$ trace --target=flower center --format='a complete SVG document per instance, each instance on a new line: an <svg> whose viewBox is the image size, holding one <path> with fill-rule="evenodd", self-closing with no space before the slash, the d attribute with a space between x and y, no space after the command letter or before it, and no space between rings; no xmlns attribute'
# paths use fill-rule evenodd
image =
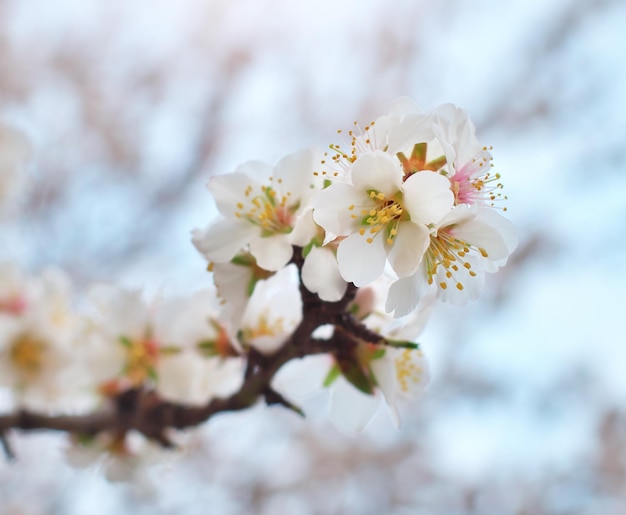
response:
<svg viewBox="0 0 626 515"><path fill-rule="evenodd" d="M245 219L262 229L262 236L266 237L278 233L288 233L292 231L293 216L299 207L299 203L289 206L288 202L291 192L288 192L279 198L275 189L270 186L261 186L261 191L255 195L252 186L248 185L244 192L248 204L247 209L243 202L237 203L236 217ZM282 183L282 179L278 179L278 184Z"/></svg>
<svg viewBox="0 0 626 515"><path fill-rule="evenodd" d="M149 336L145 338L135 340L125 337L121 337L119 341L126 349L126 362L124 367L122 373L134 386L138 386L148 378L156 380L156 367L159 356L159 343Z"/></svg>
<svg viewBox="0 0 626 515"><path fill-rule="evenodd" d="M368 233L367 242L372 243L377 234L383 231L385 234L387 244L392 245L398 232L398 224L403 220L409 218L404 214L404 210L400 201L401 193L397 193L394 197L388 198L381 192L374 190L368 191L369 198L378 202L374 206L370 206L369 209L363 208L360 213L362 217L359 230L359 234L363 236ZM348 210L355 211L355 205L349 205ZM354 213L350 217L355 219L360 216Z"/></svg>
<svg viewBox="0 0 626 515"><path fill-rule="evenodd" d="M29 334L25 334L18 337L13 343L10 348L9 355L10 359L19 371L30 377L38 375L42 368L47 344L43 341Z"/></svg>
<svg viewBox="0 0 626 515"><path fill-rule="evenodd" d="M404 173L403 181L407 179L414 173L427 170L436 172L446 165L447 161L445 155L439 156L427 162L428 143L424 142L414 144L410 157L407 157L403 152L398 152L396 155L400 162L401 162Z"/></svg>
<svg viewBox="0 0 626 515"><path fill-rule="evenodd" d="M490 169L494 166L491 163L492 157L489 151L491 148L483 147L482 151L477 154L474 158L459 169L450 179L452 186L452 190L455 196L455 205L462 203L471 205L481 200L492 207L496 207L495 202L507 200L507 196L503 196L501 192L503 185L500 181L501 175L498 173L491 173ZM506 212L506 206L501 209Z"/></svg>
<svg viewBox="0 0 626 515"><path fill-rule="evenodd" d="M472 253L479 254L485 258L489 256L484 249L472 245L462 240L456 238L450 233L449 228L438 230L438 234L430 236L431 242L424 257L426 265L428 280L428 284L432 284L434 276L441 265L445 271L445 275L446 279L439 282L438 285L441 289L447 289L448 285L448 279L452 281L457 289L461 291L464 289L464 284L456 278L461 267L465 268L470 277L476 277L477 273L472 270L471 264L464 259L467 254Z"/></svg>
<svg viewBox="0 0 626 515"><path fill-rule="evenodd" d="M405 349L395 360L396 373L396 377L402 391L407 393L409 389L409 382L416 384L420 384L423 379L423 368L414 363L411 359L411 352L415 352L422 353L418 350Z"/></svg>
<svg viewBox="0 0 626 515"><path fill-rule="evenodd" d="M248 342L256 338L266 336L274 337L284 332L283 323L284 321L282 317L279 318L272 322L269 321L267 315L261 315L258 319L257 324L253 327L249 327L243 330L244 341Z"/></svg>

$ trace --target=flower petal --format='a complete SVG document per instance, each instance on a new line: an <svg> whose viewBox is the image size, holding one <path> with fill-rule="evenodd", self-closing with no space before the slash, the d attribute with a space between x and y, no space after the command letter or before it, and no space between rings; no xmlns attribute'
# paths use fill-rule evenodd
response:
<svg viewBox="0 0 626 515"><path fill-rule="evenodd" d="M284 267L292 257L293 249L289 242L289 238L287 234L276 234L266 237L262 237L256 234L250 240L250 252L256 259L259 266L264 269L270 271L276 271Z"/></svg>
<svg viewBox="0 0 626 515"><path fill-rule="evenodd" d="M413 174L406 180L403 187L404 197L404 204L410 215L412 221L427 225L432 223L437 224L452 208L454 204L454 196L450 188L450 183L447 178L437 173L429 171L421 171Z"/></svg>
<svg viewBox="0 0 626 515"><path fill-rule="evenodd" d="M358 287L368 285L379 277L383 272L386 261L386 253L383 240L380 234L375 237L371 243L367 243L367 232L363 237L358 233L353 233L344 240L339 243L337 254L337 259L341 275L347 282L352 282Z"/></svg>
<svg viewBox="0 0 626 515"><path fill-rule="evenodd" d="M429 230L423 225L410 222L401 222L398 227L398 232L393 241L388 256L391 266L399 277L403 277L411 275L416 271L430 243Z"/></svg>
<svg viewBox="0 0 626 515"><path fill-rule="evenodd" d="M333 386L330 402L329 411L329 420L339 429L351 433L359 432L363 430L376 413L380 401L378 397L365 394L359 391L342 377L339 377Z"/></svg>
<svg viewBox="0 0 626 515"><path fill-rule="evenodd" d="M283 195L290 193L290 200L297 202L304 197L309 197L315 190L315 183L320 183L313 175L316 154L313 149L308 148L306 149L301 149L284 157L276 164L273 174L273 186Z"/></svg>
<svg viewBox="0 0 626 515"><path fill-rule="evenodd" d="M402 185L403 172L400 162L386 153L381 151L375 151L375 152L364 154L357 159L350 169L352 182L356 190L365 194L367 191L372 190L383 193L386 197L390 197L400 190Z"/></svg>
<svg viewBox="0 0 626 515"><path fill-rule="evenodd" d="M385 306L385 310L389 313L393 312L394 319L407 315L417 308L421 300L426 294L428 290L428 285L424 271L422 267L414 275L399 279L390 286Z"/></svg>
<svg viewBox="0 0 626 515"><path fill-rule="evenodd" d="M252 224L235 221L225 218L220 218L204 229L194 229L192 232L192 242L196 247L209 261L222 262L228 262L244 247L254 238L259 229Z"/></svg>
<svg viewBox="0 0 626 515"><path fill-rule="evenodd" d="M302 280L307 289L312 292L317 294L322 300L330 302L337 302L342 298L347 288L347 284L339 273L337 260L334 252L330 248L320 247L313 247L304 262L302 269Z"/></svg>
<svg viewBox="0 0 626 515"><path fill-rule="evenodd" d="M329 231L335 236L342 236L347 235L354 231L360 222L360 219L352 216L360 216L360 209L367 209L375 203L365 193L356 191L353 186L345 183L335 183L317 194L312 200L312 204L314 208L313 217L316 223L320 225L325 231Z"/></svg>
<svg viewBox="0 0 626 515"><path fill-rule="evenodd" d="M515 228L511 222L491 209L486 208L479 210L475 217L470 221L466 223L457 225L452 231L455 236L475 246L483 248L487 253L489 260L500 266L504 265L509 255L514 251L517 246L517 238Z"/></svg>

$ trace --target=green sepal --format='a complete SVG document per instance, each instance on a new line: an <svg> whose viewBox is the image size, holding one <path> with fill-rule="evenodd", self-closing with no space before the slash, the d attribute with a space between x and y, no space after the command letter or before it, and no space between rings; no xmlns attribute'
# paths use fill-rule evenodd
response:
<svg viewBox="0 0 626 515"><path fill-rule="evenodd" d="M370 359L371 361L380 359L385 355L386 351L386 349L381 347L381 348L376 349L371 355Z"/></svg>
<svg viewBox="0 0 626 515"><path fill-rule="evenodd" d="M403 348L407 349L416 350L420 347L419 343L411 342L410 341L398 340L388 339L384 340L386 345L391 347L398 348Z"/></svg>
<svg viewBox="0 0 626 515"><path fill-rule="evenodd" d="M341 364L341 371L344 377L356 388L365 394L372 395L374 394L374 383L357 362L347 361L343 361Z"/></svg>
<svg viewBox="0 0 626 515"><path fill-rule="evenodd" d="M323 387L328 387L340 376L341 372L339 368L336 364L333 364L333 365L329 371L323 382Z"/></svg>
<svg viewBox="0 0 626 515"><path fill-rule="evenodd" d="M252 266L256 263L254 259L251 255L247 254L239 254L241 255L237 255L231 259L231 263L236 265L245 266Z"/></svg>
<svg viewBox="0 0 626 515"><path fill-rule="evenodd" d="M312 238L310 242L302 249L302 258L306 258L314 246L315 247L320 247L323 245L323 241L318 237L317 236L313 238Z"/></svg>
<svg viewBox="0 0 626 515"><path fill-rule="evenodd" d="M216 347L216 342L211 340L205 340L200 342L196 345L199 351L205 356L212 357L218 354Z"/></svg>
<svg viewBox="0 0 626 515"><path fill-rule="evenodd" d="M444 154L441 156L428 162L425 167L427 170L436 171L447 164L447 160Z"/></svg>
<svg viewBox="0 0 626 515"><path fill-rule="evenodd" d="M164 346L159 348L159 354L166 356L167 355L174 355L178 354L182 352L182 349L178 347L174 346Z"/></svg>
<svg viewBox="0 0 626 515"><path fill-rule="evenodd" d="M158 379L157 372L156 374L156 369L153 367L148 367L147 370L147 376L152 380L156 382Z"/></svg>
<svg viewBox="0 0 626 515"><path fill-rule="evenodd" d="M119 336L118 340L124 347L128 348L132 347L132 343L131 339L126 336Z"/></svg>

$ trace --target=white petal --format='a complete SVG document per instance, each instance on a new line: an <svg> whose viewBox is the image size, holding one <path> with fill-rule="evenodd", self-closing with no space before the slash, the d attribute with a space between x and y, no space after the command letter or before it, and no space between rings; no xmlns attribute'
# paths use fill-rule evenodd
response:
<svg viewBox="0 0 626 515"><path fill-rule="evenodd" d="M260 184L245 174L240 172L226 174L212 177L207 186L213 197L220 213L227 217L232 217L238 209L237 204L241 202L246 203L245 191L248 186L252 186L255 191L260 190ZM263 177L260 174L259 178Z"/></svg>
<svg viewBox="0 0 626 515"><path fill-rule="evenodd" d="M400 190L402 185L403 172L400 162L386 153L381 151L365 154L359 157L352 166L350 170L352 182L356 190L364 193L369 190L374 190L383 193L386 197L390 197Z"/></svg>
<svg viewBox="0 0 626 515"><path fill-rule="evenodd" d="M334 384L331 395L329 410L329 420L339 429L351 433L359 432L363 430L376 413L379 403L378 397L365 394L359 391L342 377L339 377Z"/></svg>
<svg viewBox="0 0 626 515"><path fill-rule="evenodd" d="M429 231L424 225L412 223L413 222L401 222L398 227L398 232L393 241L388 255L390 263L393 269L399 277L404 277L415 273L430 243Z"/></svg>
<svg viewBox="0 0 626 515"><path fill-rule="evenodd" d="M397 352L394 358L394 367L397 391L403 396L412 400L416 400L423 396L423 394L430 380L430 374L427 360L423 352L419 350L404 349Z"/></svg>
<svg viewBox="0 0 626 515"><path fill-rule="evenodd" d="M367 209L375 203L363 192L357 192L352 185L342 183L335 183L319 192L312 200L312 204L314 208L313 217L316 223L320 225L325 230L339 236L347 235L354 231L355 227L359 224L362 217L360 213L361 209ZM353 214L358 218L352 218Z"/></svg>
<svg viewBox="0 0 626 515"><path fill-rule="evenodd" d="M274 169L273 176L273 187L283 195L290 193L290 200L296 202L304 196L309 196L314 191L316 182L318 182L314 177L315 160L316 154L312 149L307 148L299 150L282 158L277 164Z"/></svg>
<svg viewBox="0 0 626 515"><path fill-rule="evenodd" d="M250 240L250 252L256 259L259 266L264 269L270 271L276 271L282 268L288 263L292 256L293 252L293 248L289 242L289 238L287 234L276 234L266 237L256 236Z"/></svg>
<svg viewBox="0 0 626 515"><path fill-rule="evenodd" d="M314 237L321 233L321 229L315 222L313 218L313 209L309 209L301 215L295 222L293 230L289 235L289 242L293 245L304 247L309 244Z"/></svg>
<svg viewBox="0 0 626 515"><path fill-rule="evenodd" d="M339 272L337 260L335 254L332 249L321 247L313 247L305 260L302 270L302 280L307 289L312 292L317 294L323 300L330 302L335 302L340 300L343 296L347 288L347 284L341 276Z"/></svg>
<svg viewBox="0 0 626 515"><path fill-rule="evenodd" d="M389 147L388 151L393 154L398 152L402 152L409 157L416 143L429 142L435 137L431 127L430 117L421 114L413 113L406 116L401 122L391 129L389 137Z"/></svg>
<svg viewBox="0 0 626 515"><path fill-rule="evenodd" d="M207 227L203 230L195 229L192 232L192 242L196 247L209 261L222 262L228 262L243 248L248 244L258 231L254 225L244 222L239 222L224 218L220 218Z"/></svg>
<svg viewBox="0 0 626 515"><path fill-rule="evenodd" d="M277 391L286 393L291 398L298 400L304 400L322 391L324 381L332 364L332 359L327 355L311 355L300 359L292 360L282 366L274 376L272 380L272 385Z"/></svg>
<svg viewBox="0 0 626 515"><path fill-rule="evenodd" d="M454 204L454 196L450 188L450 181L445 177L437 173L429 171L421 171L413 174L406 180L403 187L404 197L404 204L410 215L412 221L427 225L433 223L438 223L452 208Z"/></svg>
<svg viewBox="0 0 626 515"><path fill-rule="evenodd" d="M440 287L437 288L437 295L439 299L447 303L458 306L463 306L469 301L477 298L482 290L484 283L484 272L480 257L473 256L466 256L463 260L471 265L471 270L477 275L471 276L467 268L460 266L451 278L447 278L445 274L446 270L441 266L438 267L436 276L432 279L438 284L444 283L448 286L444 289ZM462 288L457 287L458 284L462 284Z"/></svg>
<svg viewBox="0 0 626 515"><path fill-rule="evenodd" d="M488 255L488 259L495 262L500 266L504 264L510 254L514 251L517 246L517 240L515 228L509 220L498 214L494 210L486 208L478 210L476 217L467 223L456 226L452 231L455 236L475 246L485 249Z"/></svg>
<svg viewBox="0 0 626 515"><path fill-rule="evenodd" d="M386 261L386 253L381 233L373 239L372 243L367 243L368 233L362 236L358 233L353 233L344 240L339 243L337 254L337 259L341 275L346 281L354 283L356 287L366 286L378 278L383 272Z"/></svg>
<svg viewBox="0 0 626 515"><path fill-rule="evenodd" d="M416 309L421 300L426 294L428 290L428 285L424 271L421 266L416 273L412 276L399 279L390 286L387 299L385 306L385 310L389 313L393 312L395 319L407 315Z"/></svg>
<svg viewBox="0 0 626 515"><path fill-rule="evenodd" d="M399 413L397 408L396 395L396 381L395 370L393 362L393 358L397 352L396 349L387 348L383 357L371 362L371 367L377 382L380 390L383 394L385 401L389 408L393 422L397 428L400 424Z"/></svg>

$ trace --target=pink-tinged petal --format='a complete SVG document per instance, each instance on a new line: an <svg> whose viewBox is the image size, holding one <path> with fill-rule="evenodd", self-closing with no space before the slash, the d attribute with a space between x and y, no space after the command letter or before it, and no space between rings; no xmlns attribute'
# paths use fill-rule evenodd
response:
<svg viewBox="0 0 626 515"><path fill-rule="evenodd" d="M264 269L270 271L276 271L282 268L288 263L291 258L293 253L293 249L286 234L277 234L267 237L261 237L257 235L250 240L250 252L256 259L259 266Z"/></svg>
<svg viewBox="0 0 626 515"><path fill-rule="evenodd" d="M337 260L335 254L331 249L322 247L313 247L305 260L302 270L302 280L307 289L312 292L317 294L322 300L330 302L337 302L342 298L347 288L347 284L339 273Z"/></svg>
<svg viewBox="0 0 626 515"><path fill-rule="evenodd" d="M339 429L349 433L354 433L362 431L377 412L379 402L379 398L375 396L366 395L347 382L343 377L339 377L334 384L331 395L329 410L329 420Z"/></svg>
<svg viewBox="0 0 626 515"><path fill-rule="evenodd" d="M421 266L420 269L412 276L399 279L390 286L385 306L385 310L389 313L393 312L394 318L399 318L409 314L417 308L421 300L426 294L428 290L428 285L426 277Z"/></svg>
<svg viewBox="0 0 626 515"><path fill-rule="evenodd" d="M412 221L426 225L431 224L437 224L445 215L449 213L454 205L454 196L450 188L450 181L445 177L437 173L429 171L421 171L413 174L406 180L403 187L405 207L409 213Z"/></svg>
<svg viewBox="0 0 626 515"><path fill-rule="evenodd" d="M316 223L326 230L338 236L347 235L354 231L359 224L363 216L360 210L369 208L375 203L365 193L356 191L353 186L345 183L336 183L321 191L311 200L314 210L313 217Z"/></svg>
<svg viewBox="0 0 626 515"><path fill-rule="evenodd" d="M383 237L380 233L375 237L371 243L367 243L368 233L362 236L357 232L350 235L344 240L339 243L337 254L337 260L339 264L339 270L345 281L354 283L356 287L366 286L378 278L383 272L386 261L386 253L384 245Z"/></svg>
<svg viewBox="0 0 626 515"><path fill-rule="evenodd" d="M228 219L220 218L203 230L195 228L192 232L192 242L201 253L210 261L221 263L229 261L256 236L258 228L249 223L234 221Z"/></svg>
<svg viewBox="0 0 626 515"><path fill-rule="evenodd" d="M429 230L423 225L410 222L401 222L398 226L398 233L394 238L388 255L389 261L394 271L399 277L403 277L411 275L416 271L430 243Z"/></svg>
<svg viewBox="0 0 626 515"><path fill-rule="evenodd" d="M505 264L508 257L515 249L517 245L516 231L512 223L507 219L498 214L492 209L485 208L479 210L475 217L469 221L455 226L451 231L454 236L486 251L488 259L500 266Z"/></svg>
<svg viewBox="0 0 626 515"><path fill-rule="evenodd" d="M375 151L375 152L362 155L355 161L350 170L351 177L354 188L358 191L364 193L370 190L374 190L382 193L387 197L391 197L401 189L403 173L400 162L386 153L381 151Z"/></svg>
<svg viewBox="0 0 626 515"><path fill-rule="evenodd" d="M260 191L260 184L255 180L243 173L239 172L226 174L212 177L207 186L213 197L220 213L227 217L233 217L236 211L241 211L237 204L248 204L247 200L245 196L245 191L248 186L252 186L254 191ZM261 181L263 176L258 176Z"/></svg>
<svg viewBox="0 0 626 515"><path fill-rule="evenodd" d="M319 166L319 159L316 160L317 154L313 149L308 148L299 150L282 158L277 164L274 169L272 186L282 195L286 195L290 192L290 201L296 202L303 197L308 197L315 189L315 184L319 182L313 173L317 164Z"/></svg>

